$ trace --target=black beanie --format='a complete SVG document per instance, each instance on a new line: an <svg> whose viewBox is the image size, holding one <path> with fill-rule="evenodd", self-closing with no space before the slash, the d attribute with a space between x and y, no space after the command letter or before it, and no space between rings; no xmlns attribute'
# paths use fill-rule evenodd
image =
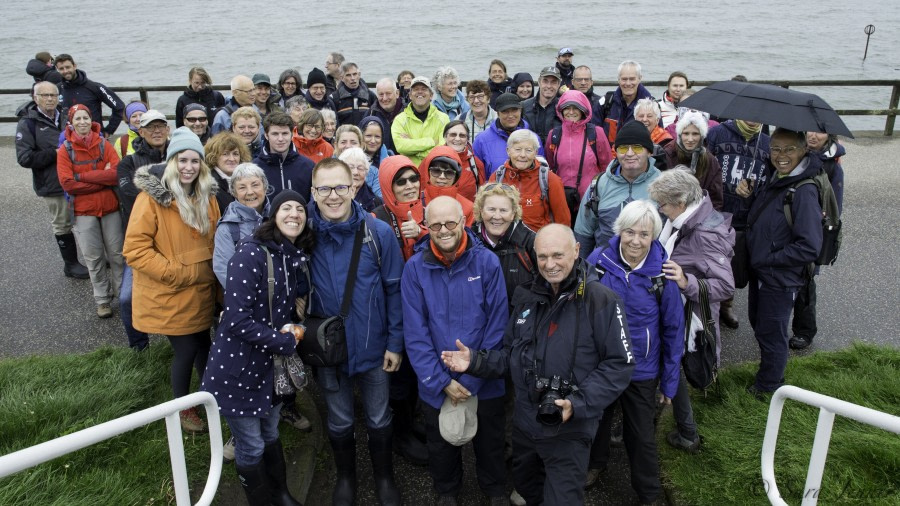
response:
<svg viewBox="0 0 900 506"><path fill-rule="evenodd" d="M653 151L653 143L646 127L640 121L632 120L619 130L616 135L615 144L616 148L622 145L642 145L651 155Z"/></svg>
<svg viewBox="0 0 900 506"><path fill-rule="evenodd" d="M308 74L307 81L307 88L308 88L315 84L319 84L326 85L326 77L325 73L321 70L317 68L313 68Z"/></svg>
<svg viewBox="0 0 900 506"><path fill-rule="evenodd" d="M289 201L294 201L298 202L305 207L306 203L305 199L296 191L289 189L284 189L275 196L271 201L268 215L267 218L273 218L282 204Z"/></svg>

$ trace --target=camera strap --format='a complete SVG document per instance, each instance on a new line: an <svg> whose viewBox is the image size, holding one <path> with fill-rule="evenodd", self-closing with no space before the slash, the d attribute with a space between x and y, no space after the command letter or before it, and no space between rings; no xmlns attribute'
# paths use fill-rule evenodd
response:
<svg viewBox="0 0 900 506"><path fill-rule="evenodd" d="M580 318L578 312L578 298L583 297L583 285L585 282L584 277L580 280L577 285L578 289L566 298L571 297L574 299L576 311L574 316L575 322L575 331L572 336L572 347L569 365L569 380L570 384L574 385L574 368L577 355L577 343L580 327ZM549 342L545 344L542 356L539 377L547 377L544 369L546 362L547 350L549 347ZM537 342L537 337L538 327L536 324L533 334L532 344L536 354ZM551 314L553 309L551 305Z"/></svg>

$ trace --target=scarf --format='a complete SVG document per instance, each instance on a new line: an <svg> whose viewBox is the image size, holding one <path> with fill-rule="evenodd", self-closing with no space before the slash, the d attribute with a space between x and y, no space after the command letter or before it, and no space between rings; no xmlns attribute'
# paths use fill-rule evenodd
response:
<svg viewBox="0 0 900 506"><path fill-rule="evenodd" d="M697 173L697 165L701 157L705 156L705 149L703 146L703 138L698 146L698 147L690 151L687 150L682 143L680 136L679 136L676 142L677 148L681 153L690 154L691 158L689 169L690 173L696 175Z"/></svg>
<svg viewBox="0 0 900 506"><path fill-rule="evenodd" d="M745 141L749 141L751 139L761 131L761 125L759 125L755 128L751 128L744 120L735 120L734 123L738 129Z"/></svg>
<svg viewBox="0 0 900 506"><path fill-rule="evenodd" d="M434 98L433 101L441 110L446 112L455 111L459 111L460 109L459 94L455 95L453 99L448 102L444 100L442 95L439 91Z"/></svg>

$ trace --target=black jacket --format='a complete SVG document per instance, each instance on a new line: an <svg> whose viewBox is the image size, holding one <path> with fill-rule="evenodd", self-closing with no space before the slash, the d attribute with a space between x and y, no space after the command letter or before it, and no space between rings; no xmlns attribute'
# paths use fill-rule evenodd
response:
<svg viewBox="0 0 900 506"><path fill-rule="evenodd" d="M21 166L32 170L33 186L35 193L39 196L46 197L63 195L63 190L60 184L56 168L60 134L66 123L67 110L57 105L58 116L55 121L47 117L39 111L36 103L32 101L20 108L17 112L19 119L16 134L16 150L17 162Z"/></svg>
<svg viewBox="0 0 900 506"><path fill-rule="evenodd" d="M511 224L506 233L496 244L492 245L483 237L483 223L477 221L472 228L473 233L483 242L484 246L498 256L504 277L507 293L507 298L510 302L509 311L513 309L511 300L516 288L520 285L532 280L537 273L537 263L535 253L533 248L535 233L522 222L518 221Z"/></svg>
<svg viewBox="0 0 900 506"><path fill-rule="evenodd" d="M85 72L76 69L76 77L71 81L62 80L59 86L62 97L62 104L64 108L68 108L75 104L82 104L88 107L94 121L102 124L102 104L106 104L111 109L108 125L101 130L107 137L111 137L115 132L123 118L125 104L112 90L101 84L87 79Z"/></svg>
<svg viewBox="0 0 900 506"><path fill-rule="evenodd" d="M329 99L336 113L338 125L350 125L357 126L362 119L370 115L369 109L378 101L373 91L372 93L361 80L358 86L355 90L348 90L343 82L339 83L336 91L330 95Z"/></svg>
<svg viewBox="0 0 900 506"><path fill-rule="evenodd" d="M302 195L309 203L312 183L312 170L315 164L308 158L298 153L294 144L290 143L288 152L284 156L274 153L270 153L268 143L264 142L258 156L253 159L253 163L261 167L266 175L271 191L266 193L273 197L286 188L292 189Z"/></svg>
<svg viewBox="0 0 900 506"><path fill-rule="evenodd" d="M165 159L165 148L161 151L150 147L143 138L139 137L133 141L134 153L126 156L120 161L117 167L117 174L119 190L118 195L124 215L124 222L127 224L136 199L141 190L133 182L136 171L141 167L148 165L162 163ZM168 144L167 140L166 149Z"/></svg>
<svg viewBox="0 0 900 506"><path fill-rule="evenodd" d="M187 87L183 94L178 98L175 109L176 120L176 128L180 127L184 125L184 108L188 105L195 103L205 106L207 110L208 124L211 128L212 123L218 110L224 106L226 102L225 98L221 93L210 88L205 88L199 92L194 91L191 87Z"/></svg>
<svg viewBox="0 0 900 506"><path fill-rule="evenodd" d="M556 106L560 97L555 97L546 107L542 107L539 102L539 95L523 101L523 117L527 122L530 129L538 135L541 145L544 146L547 140L549 133L557 126L563 125L556 113Z"/></svg>
<svg viewBox="0 0 900 506"><path fill-rule="evenodd" d="M617 399L630 382L635 363L622 302L610 289L602 285L583 260L578 258L571 273L561 285L559 294L555 295L546 280L540 276L516 288L512 301L514 308L504 336L503 350L472 350L473 358L466 373L482 377L497 377L508 373L515 387L516 397L513 420L517 427L535 439L549 439L561 434L570 434L590 440L594 437L604 409ZM566 380L571 378L578 389L565 397L573 403L573 417L559 426L543 426L536 420L539 398L534 392L534 375L549 378L557 375ZM551 337L554 344L548 349Z"/></svg>
<svg viewBox="0 0 900 506"><path fill-rule="evenodd" d="M218 189L215 195L218 204L222 214L224 216L225 210L231 202L235 200L234 196L230 193L230 185L228 181L226 181L224 177L220 175L218 171L212 168L210 173L218 185Z"/></svg>
<svg viewBox="0 0 900 506"><path fill-rule="evenodd" d="M555 65L558 70L559 70L561 78L561 85L564 85L571 89L573 86L573 81L575 66L571 64L568 68L564 68L558 61Z"/></svg>
<svg viewBox="0 0 900 506"><path fill-rule="evenodd" d="M35 58L30 60L26 66L26 72L33 77L35 83L44 81L48 81L58 85L62 81L62 77L53 66L49 66L42 61Z"/></svg>

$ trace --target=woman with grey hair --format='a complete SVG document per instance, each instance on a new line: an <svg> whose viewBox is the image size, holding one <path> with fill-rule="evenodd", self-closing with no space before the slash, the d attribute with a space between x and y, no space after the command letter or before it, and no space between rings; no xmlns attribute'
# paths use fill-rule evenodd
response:
<svg viewBox="0 0 900 506"><path fill-rule="evenodd" d="M615 235L604 249L595 250L588 258L588 264L595 265L601 281L621 298L631 339L631 351L636 363L630 383L617 401L623 412L623 437L631 467L631 483L642 504L654 503L662 493L660 481L654 422L657 403L669 404L678 391L681 358L683 351L684 321L683 306L678 286L662 274L667 255L663 246L656 238L662 228L657 206L649 200L636 200L623 207L614 225ZM606 408L591 451L589 474L605 468L608 461L611 420L616 402ZM657 402L657 389L662 393Z"/></svg>
<svg viewBox="0 0 900 506"><path fill-rule="evenodd" d="M354 194L354 200L358 202L362 206L365 211L370 212L383 205L383 201L372 191L367 183L366 179L370 171L370 166L368 158L364 150L360 147L352 147L344 150L337 158L347 164L351 171L352 179L352 187Z"/></svg>
<svg viewBox="0 0 900 506"><path fill-rule="evenodd" d="M730 298L734 292L734 281L730 263L735 237L730 215L720 213L714 209L709 194L703 190L695 177L682 165L663 173L649 185L650 197L658 203L659 211L667 217L659 238L670 258L663 265L663 272L679 289L684 300L692 301L693 316L691 322L686 322L690 329L688 336L694 336L696 331L702 330L700 299L700 282L706 285L711 315L717 315L721 301ZM683 378L672 401L677 428L667 434L667 440L673 447L694 453L699 450L700 440L694 420L686 383ZM721 345L718 319L714 319L717 360L721 350Z"/></svg>
<svg viewBox="0 0 900 506"><path fill-rule="evenodd" d="M661 126L660 121L661 114L659 104L652 98L642 98L637 101L634 110L634 118L645 126L650 134L652 142L657 146L664 146L672 141L671 135ZM654 150L659 152L659 149Z"/></svg>
<svg viewBox="0 0 900 506"><path fill-rule="evenodd" d="M531 230L538 230L548 223L559 223L571 227L571 218L561 177L550 171L545 160L537 157L540 141L535 133L526 129L520 129L511 133L507 141L507 161L492 174L489 181L503 183L515 187L520 193L520 202L523 209L522 220Z"/></svg>
<svg viewBox="0 0 900 506"><path fill-rule="evenodd" d="M437 92L434 97L432 103L441 111L448 115L450 120L456 119L469 111L470 107L459 87L460 82L458 72L453 68L448 66L438 68L432 80L432 85Z"/></svg>
<svg viewBox="0 0 900 506"><path fill-rule="evenodd" d="M323 118L324 124L324 129L322 133L322 138L331 143L333 140L337 126L337 122L336 113L330 109L321 109L320 112Z"/></svg>
<svg viewBox="0 0 900 506"><path fill-rule="evenodd" d="M229 262L236 249L238 242L251 234L262 221L268 202L266 192L268 185L268 181L263 170L258 166L252 163L241 163L233 170L229 183L229 191L235 199L225 210L216 228L215 243L213 258L213 269L222 287L226 288L227 280L226 275Z"/></svg>

